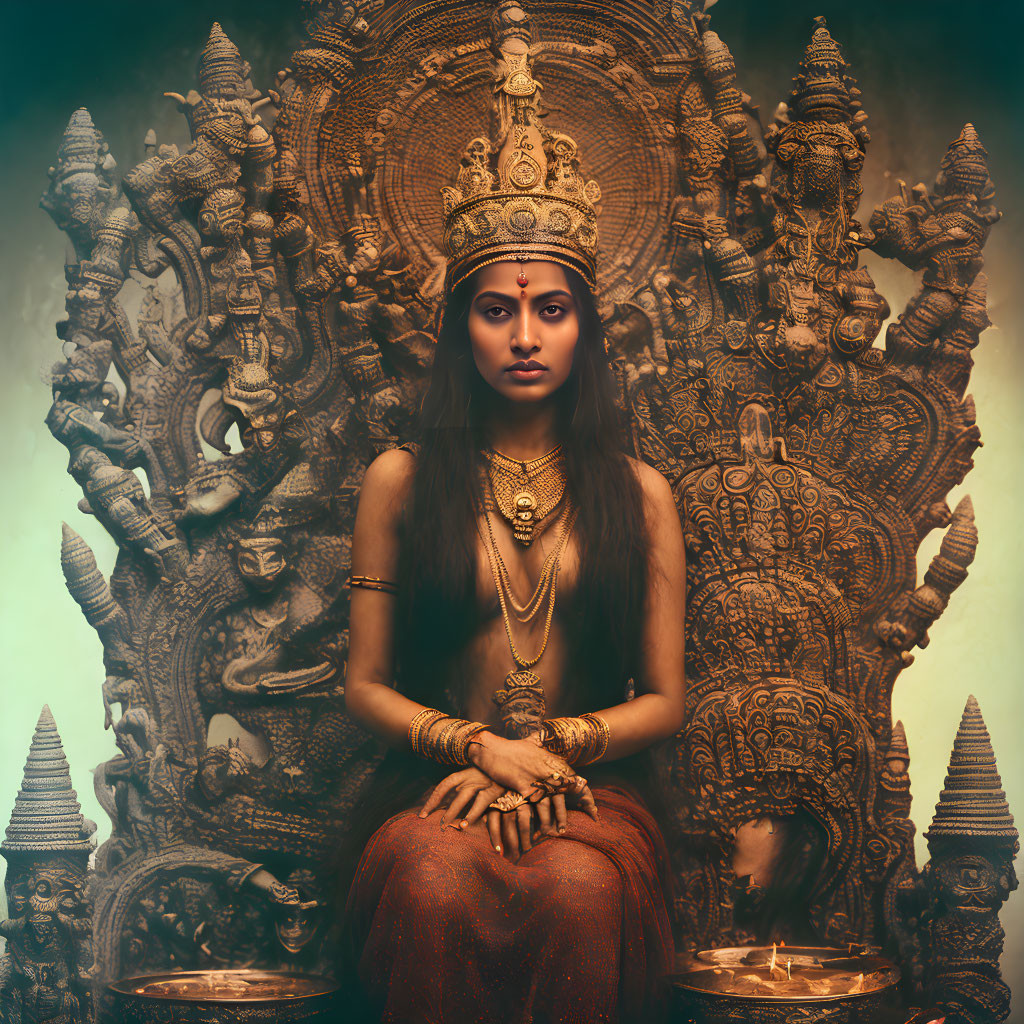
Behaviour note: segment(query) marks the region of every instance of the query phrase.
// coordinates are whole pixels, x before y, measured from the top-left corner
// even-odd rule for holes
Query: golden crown
[[[445,219],[443,249],[448,261],[447,286],[453,288],[480,267],[502,260],[548,259],[577,270],[593,288],[596,282],[597,214],[595,207],[601,195],[597,182],[585,181],[579,170],[578,146],[573,139],[542,124],[538,114],[541,86],[532,76],[528,51],[519,52],[514,38],[500,48],[500,84],[496,87],[500,136],[496,145],[485,137],[474,138],[464,150],[455,187],[442,189]]]

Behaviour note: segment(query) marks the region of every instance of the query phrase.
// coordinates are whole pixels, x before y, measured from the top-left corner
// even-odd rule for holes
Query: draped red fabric
[[[567,833],[541,841],[514,864],[494,851],[483,828],[463,832],[440,826],[438,813],[422,820],[413,809],[394,816],[373,834],[361,857],[347,902],[345,926],[360,949],[358,976],[373,1019],[391,1024],[649,1024],[666,1017],[666,975],[673,966],[674,948],[665,895],[667,855],[663,838],[652,816],[628,786],[593,786],[601,820],[596,822],[580,811],[570,810]]]

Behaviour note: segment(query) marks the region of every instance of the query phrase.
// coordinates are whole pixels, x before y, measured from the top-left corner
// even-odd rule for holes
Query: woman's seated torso
[[[486,524],[481,516],[478,522],[476,546],[476,593],[481,622],[479,629],[451,670],[462,677],[465,704],[462,711],[468,719],[498,726],[500,721],[493,696],[514,666],[488,549],[489,542]],[[579,565],[579,554],[575,537],[570,534],[562,552],[549,634],[542,658],[533,669],[542,679],[549,718],[568,713],[561,700],[567,673],[567,625],[573,612]],[[530,597],[541,573],[544,560],[559,543],[560,529],[557,510],[550,515],[551,523],[526,548],[514,540],[510,529],[499,515],[491,514],[491,526],[495,542],[507,570],[513,592],[521,604]],[[548,611],[546,602],[530,623],[519,623],[510,607],[508,611],[514,641],[521,656],[529,660],[538,652],[544,640]]]

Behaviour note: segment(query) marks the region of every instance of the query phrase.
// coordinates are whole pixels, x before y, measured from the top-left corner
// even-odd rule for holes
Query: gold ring
[[[498,797],[489,805],[489,809],[493,809],[505,813],[514,810],[526,802],[526,798],[519,793],[511,790],[507,790]]]

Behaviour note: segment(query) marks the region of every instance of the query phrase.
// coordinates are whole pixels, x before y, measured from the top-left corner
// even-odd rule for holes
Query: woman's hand
[[[506,789],[518,793],[528,800],[538,801],[544,793],[536,784],[538,781],[559,773],[568,781],[575,773],[567,761],[547,750],[536,733],[525,739],[509,740],[490,732],[483,732],[469,746],[469,756],[474,765],[487,776]]]
[[[545,797],[533,803],[527,802],[506,813],[493,809],[487,811],[487,829],[492,844],[497,852],[502,854],[509,860],[516,861],[536,843],[548,836],[564,835],[567,826],[566,793]],[[569,794],[570,805],[578,802],[581,809],[596,821],[599,817],[595,800],[588,785]]]
[[[504,791],[505,787],[494,781],[478,768],[469,767],[448,776],[435,787],[419,813],[419,817],[424,818],[441,806],[447,807],[441,818],[441,825],[445,824],[446,817],[453,823],[468,806],[469,812],[463,815],[463,820],[456,826],[465,829],[475,821],[481,818],[491,802]]]

